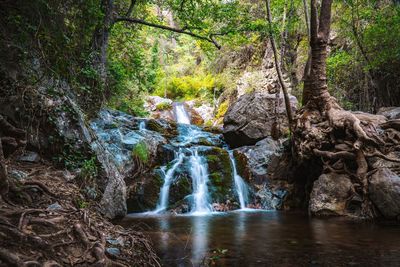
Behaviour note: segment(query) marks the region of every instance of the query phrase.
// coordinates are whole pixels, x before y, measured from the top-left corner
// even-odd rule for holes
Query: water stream
[[[242,209],[246,209],[248,201],[248,190],[249,190],[247,185],[244,181],[242,177],[238,174],[236,166],[236,163],[232,151],[229,151],[229,154],[233,171],[233,175],[235,184],[235,188],[239,199],[240,207]]]
[[[166,166],[163,166],[161,169],[164,175],[164,182],[162,187],[160,191],[160,197],[159,202],[155,211],[155,213],[158,213],[166,210],[168,206],[168,203],[170,186],[172,182],[174,177],[175,171],[183,161],[184,157],[184,153],[180,150],[177,154],[176,152],[176,158],[174,159],[172,167],[166,171]]]
[[[210,201],[209,191],[208,186],[209,180],[208,176],[207,165],[204,158],[199,156],[197,148],[191,151],[192,154],[190,158],[190,172],[192,180],[193,186],[193,192],[192,197],[193,197],[191,213],[197,215],[206,214],[212,212],[212,207]]]

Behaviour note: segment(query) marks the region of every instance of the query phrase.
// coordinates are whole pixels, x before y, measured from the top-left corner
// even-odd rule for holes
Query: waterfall
[[[184,105],[181,103],[177,103],[175,106],[176,119],[178,123],[187,124],[191,124],[189,116],[185,109]]]
[[[191,212],[195,214],[201,214],[208,213],[212,211],[212,207],[210,203],[210,198],[208,188],[209,176],[208,178],[207,164],[204,158],[198,155],[197,149],[192,149],[192,155],[190,158],[190,172],[192,180],[193,186],[193,194],[192,192],[193,199]]]
[[[145,121],[141,121],[139,124],[139,131],[142,131],[146,129],[146,125]]]
[[[236,163],[232,151],[229,151],[229,154],[231,162],[235,186],[236,191],[238,196],[241,209],[246,209],[248,201],[248,187],[242,178],[237,172]]]
[[[182,162],[184,158],[184,153],[180,150],[176,158],[175,159],[173,164],[171,168],[165,172],[166,165],[162,169],[164,176],[164,182],[162,187],[160,191],[160,197],[159,202],[155,211],[153,212],[157,213],[166,210],[168,206],[169,192],[170,186],[173,180],[175,171],[177,168]]]

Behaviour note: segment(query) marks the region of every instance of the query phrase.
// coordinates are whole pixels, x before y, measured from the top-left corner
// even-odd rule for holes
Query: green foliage
[[[161,111],[164,110],[168,110],[172,108],[172,105],[170,103],[166,102],[163,102],[159,103],[157,106],[156,104],[156,109]]]
[[[138,159],[142,162],[144,163],[148,163],[150,155],[147,145],[145,142],[141,141],[142,142],[137,143],[132,150],[132,155],[133,157]]]
[[[96,159],[95,157],[90,158],[92,159],[86,160],[84,161],[81,168],[80,177],[85,181],[93,181],[98,175],[98,171]]]
[[[227,111],[229,107],[229,102],[228,100],[224,100],[226,101],[222,102],[218,108],[217,112],[215,116],[216,119],[222,118],[225,114]]]
[[[215,90],[217,96],[223,91],[224,87],[220,82],[220,81],[210,74],[206,75],[196,75],[184,76],[180,77],[174,76],[163,79],[160,83],[155,92],[156,95],[163,96],[165,91],[168,98],[180,100],[189,100],[197,98],[206,99],[211,99]]]

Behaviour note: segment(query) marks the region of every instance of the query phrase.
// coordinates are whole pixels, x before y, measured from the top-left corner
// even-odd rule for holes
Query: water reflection
[[[191,255],[192,262],[195,266],[199,265],[203,261],[206,256],[206,254],[208,247],[209,221],[210,223],[211,216],[191,216],[193,233],[192,236],[192,248]]]
[[[218,254],[216,266],[341,266],[353,265],[358,266],[400,266],[400,234],[400,226],[382,226],[374,224],[356,223],[333,218],[325,220],[319,219],[310,219],[305,215],[287,214],[276,212],[250,212],[239,211],[223,214],[204,216],[190,216],[138,217],[124,220],[123,224],[136,224],[143,221],[152,228],[148,233],[151,237],[165,266],[198,266],[213,255],[213,251],[228,251],[222,255]]]

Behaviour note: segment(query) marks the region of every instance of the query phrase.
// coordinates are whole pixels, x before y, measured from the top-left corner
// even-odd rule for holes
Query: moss
[[[172,105],[170,103],[166,102],[162,102],[156,105],[156,109],[160,111],[172,109]]]
[[[162,124],[158,121],[154,119],[148,120],[146,128],[149,130],[157,132],[162,134],[168,137],[176,136],[178,133],[177,128],[177,124],[173,123],[169,123],[165,125]]]
[[[215,117],[217,119],[222,118],[225,114],[227,111],[229,107],[229,102],[228,100],[224,100],[226,101],[222,102],[218,108],[217,113]]]
[[[233,181],[232,174],[232,170],[229,155],[227,151],[221,148],[217,147],[213,147],[212,149],[205,151],[205,157],[207,161],[209,172],[209,178],[212,185],[213,190],[212,195],[213,200],[219,202],[225,202],[227,197],[231,194],[231,189]]]
[[[149,159],[149,153],[147,145],[145,142],[141,141],[142,142],[137,143],[132,150],[132,155],[133,157],[138,159],[142,162],[144,163],[148,163]]]
[[[246,156],[242,153],[238,151],[235,150],[233,154],[235,159],[236,166],[238,174],[248,182],[250,182],[251,178],[251,172],[248,166],[248,160]]]

